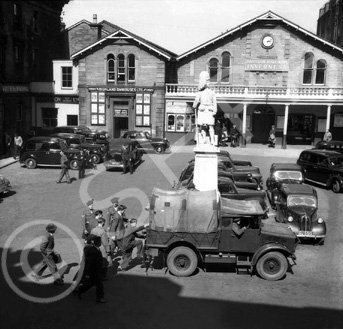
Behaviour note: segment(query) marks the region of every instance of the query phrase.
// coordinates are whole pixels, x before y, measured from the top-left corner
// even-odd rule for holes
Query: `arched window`
[[[313,59],[314,57],[312,53],[307,53],[305,54],[304,63],[303,82],[303,84],[310,84],[312,83],[313,69]]]
[[[316,73],[315,84],[324,84],[325,82],[326,65],[326,61],[321,59],[317,61],[316,66]]]
[[[126,78],[125,73],[126,68],[125,65],[125,57],[123,54],[119,54],[118,56],[117,71],[117,83],[125,83]]]
[[[128,82],[132,82],[135,81],[135,55],[131,54],[130,54],[127,61],[128,63]]]
[[[230,78],[231,62],[231,56],[229,52],[225,52],[222,54],[221,61],[221,81],[224,82],[229,82]]]
[[[112,82],[116,81],[115,80],[115,56],[113,54],[109,54],[107,57],[107,81]]]
[[[211,59],[209,62],[209,66],[210,82],[217,82],[218,76],[218,60],[216,59]]]

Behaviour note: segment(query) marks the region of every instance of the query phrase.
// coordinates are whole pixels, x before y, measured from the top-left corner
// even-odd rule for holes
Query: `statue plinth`
[[[195,156],[194,172],[193,181],[196,189],[202,191],[217,190],[218,186],[218,162],[217,155],[220,150],[216,147],[210,144],[196,144],[198,145],[194,148]]]

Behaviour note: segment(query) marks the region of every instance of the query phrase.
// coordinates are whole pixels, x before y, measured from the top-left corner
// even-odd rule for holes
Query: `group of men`
[[[16,133],[15,134],[13,140],[14,151],[13,158],[15,159],[19,158],[20,154],[20,150],[22,146],[23,142],[23,138]],[[10,135],[6,132],[4,133],[5,137],[4,139],[6,148],[5,148],[7,157],[10,157],[12,152],[11,151],[12,140]]]
[[[137,258],[139,261],[143,260],[144,252],[144,248],[142,240],[136,238],[144,238],[145,234],[140,232],[150,224],[137,226],[137,220],[133,218],[129,220],[125,216],[126,206],[119,204],[119,198],[116,197],[111,199],[112,204],[108,209],[106,220],[101,210],[94,210],[94,200],[90,200],[86,204],[88,208],[82,215],[83,228],[82,237],[85,241],[84,258],[85,266],[82,278],[78,287],[76,288],[74,293],[79,296],[94,285],[96,286],[96,301],[100,303],[105,303],[103,285],[103,281],[107,280],[106,276],[108,268],[115,254],[121,253],[122,260],[116,271],[121,272],[126,271],[132,258],[133,249],[137,247]]]

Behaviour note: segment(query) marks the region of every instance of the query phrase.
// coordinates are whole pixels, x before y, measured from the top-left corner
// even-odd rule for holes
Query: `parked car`
[[[324,186],[332,189],[334,193],[339,193],[343,188],[343,155],[337,152],[333,151],[322,150],[314,149],[306,150],[301,153],[296,163],[301,166],[304,170],[305,176],[305,180],[311,182]]]
[[[39,166],[61,166],[61,154],[60,156],[61,149],[60,145],[65,141],[59,138],[47,136],[42,136],[40,137],[35,137],[28,140],[24,143],[22,148],[20,152],[20,164],[25,166],[29,169],[33,169]],[[69,161],[71,169],[78,169],[79,165],[80,149],[69,149],[63,150]]]
[[[227,167],[222,164],[218,164],[218,177],[225,177],[231,179],[237,187],[255,190],[259,189],[259,185],[252,177],[252,173],[238,172],[233,172],[227,169]],[[193,180],[194,166],[194,160],[191,160],[181,174],[178,182],[174,184],[173,188],[177,189],[180,186],[184,186],[189,184],[190,177]]]
[[[270,170],[270,176],[266,179],[267,194],[272,208],[275,209],[275,198],[277,195],[279,190],[283,184],[300,184],[304,183],[304,172],[301,166],[294,163],[272,163]]]
[[[91,131],[88,127],[84,126],[57,126],[53,129],[52,134],[63,133],[67,133],[80,134],[85,135],[91,132]]]
[[[119,169],[124,170],[124,167],[122,155],[123,146],[129,149],[131,161],[132,165],[135,166],[139,165],[142,161],[142,152],[139,148],[138,143],[129,139],[117,138],[115,139],[111,139],[109,143],[108,150],[105,156],[104,163],[106,170],[113,169]]]
[[[12,188],[10,184],[10,181],[7,179],[2,175],[0,175],[0,195],[3,194],[4,194],[8,193],[11,189]]]
[[[87,149],[90,153],[91,158],[93,163],[98,164],[103,161],[105,154],[107,151],[107,147],[104,145],[87,143],[85,136],[80,134],[62,133],[56,133],[49,136],[60,138],[66,141],[67,146],[71,148],[78,149]]]
[[[85,136],[88,143],[92,143],[105,145],[107,146],[109,142],[110,139],[109,134],[107,131],[101,130],[94,130],[85,125],[79,125],[78,127],[82,129],[83,129],[83,133]]]
[[[326,222],[317,214],[318,208],[318,199],[316,189],[306,184],[283,184],[279,190],[275,201],[276,205],[276,221],[282,223],[287,223],[294,233],[302,240],[309,240],[323,244],[326,236]]]
[[[128,139],[135,140],[139,143],[139,148],[144,151],[149,151],[154,150],[156,153],[161,154],[165,152],[166,150],[170,148],[170,144],[167,138],[155,138],[151,136],[149,132],[141,131],[128,131],[123,134],[122,138]]]
[[[343,154],[343,141],[333,140],[329,141],[325,141],[323,140],[316,143],[315,149],[321,149],[335,151]]]
[[[262,217],[265,213],[257,200],[236,200],[221,198],[217,201],[216,191],[166,191],[155,188],[152,193],[148,208],[150,225],[147,229],[147,235],[145,244],[147,256],[153,266],[152,258],[162,255],[170,272],[175,276],[184,277],[192,275],[200,263],[203,268],[210,264],[219,264],[236,267],[237,273],[244,269],[250,271],[251,275],[256,272],[265,280],[280,280],[285,276],[289,265],[287,258],[296,259],[295,250],[298,243],[297,237],[285,224],[262,222]],[[238,217],[247,224],[243,234],[238,237],[233,230],[233,223]]]

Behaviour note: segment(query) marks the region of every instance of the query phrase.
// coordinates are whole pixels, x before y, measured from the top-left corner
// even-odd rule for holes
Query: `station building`
[[[211,85],[217,96],[217,118],[228,122],[228,128],[235,123],[242,134],[242,143],[266,143],[271,125],[275,125],[278,142],[284,147],[288,144],[312,144],[323,137],[326,130],[330,128],[334,139],[343,139],[343,49],[325,40],[276,14],[269,11],[218,36],[181,55],[176,58],[177,83],[166,83],[165,134],[172,141],[180,140],[190,131],[194,130],[195,118],[192,106],[197,90],[200,71],[208,71],[210,75]]]

